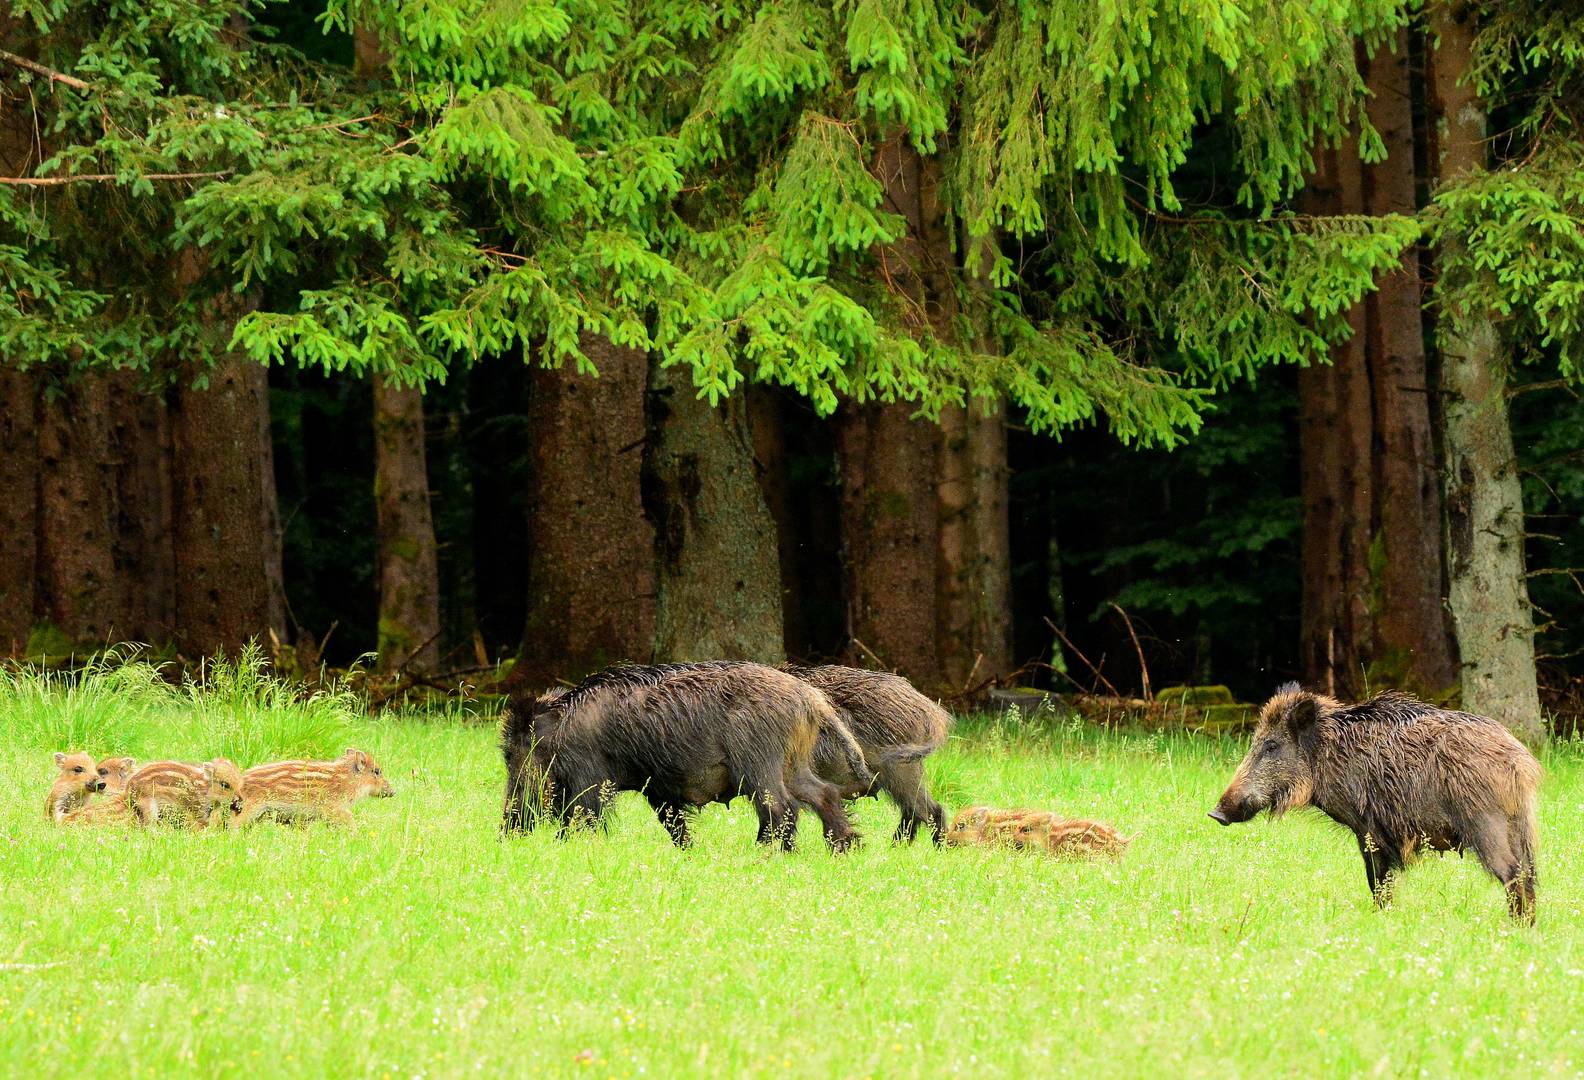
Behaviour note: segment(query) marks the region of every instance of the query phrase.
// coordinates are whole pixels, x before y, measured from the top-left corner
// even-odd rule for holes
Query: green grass
[[[937,791],[953,810],[972,802],[1043,807],[1111,821],[1138,837],[1120,862],[1071,864],[1015,852],[889,847],[895,810],[867,800],[857,814],[870,843],[844,858],[826,855],[810,818],[791,856],[756,849],[752,811],[744,802],[702,814],[693,851],[677,852],[641,801],[624,795],[605,835],[497,837],[501,773],[488,722],[361,719],[334,695],[296,706],[260,685],[216,699],[132,681],[66,702],[64,686],[0,685],[0,898],[0,1074],[379,1076],[1002,1076],[1552,1074],[1584,1069],[1584,928],[1581,924],[1584,754],[1567,747],[1547,755],[1539,929],[1510,925],[1499,890],[1470,859],[1431,859],[1405,876],[1393,911],[1373,912],[1352,838],[1310,814],[1223,830],[1204,817],[1243,748],[1213,739],[971,724],[930,765]],[[205,755],[204,723],[265,756],[286,747],[336,753],[346,738],[375,752],[398,787],[397,798],[359,805],[353,829],[260,827],[240,835],[64,831],[43,822],[51,703],[70,719],[71,748]]]

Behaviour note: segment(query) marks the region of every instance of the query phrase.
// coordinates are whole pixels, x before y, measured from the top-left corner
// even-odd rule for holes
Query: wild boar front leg
[[[846,851],[857,843],[858,838],[845,811],[839,790],[833,785],[816,777],[810,772],[805,772],[792,780],[792,791],[795,797],[812,808],[822,821],[826,840],[833,851],[839,852]]]
[[[1383,908],[1391,902],[1396,870],[1391,854],[1368,834],[1359,838],[1359,847],[1365,866],[1367,881],[1373,902],[1377,908]]]
[[[690,847],[692,842],[686,814],[686,807],[679,803],[650,797],[650,803],[661,823],[665,828],[676,846],[680,848]]]

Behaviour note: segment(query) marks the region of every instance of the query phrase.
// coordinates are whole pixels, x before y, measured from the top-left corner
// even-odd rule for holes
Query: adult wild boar
[[[926,790],[922,760],[946,742],[951,719],[943,708],[916,690],[907,679],[894,674],[835,665],[812,666],[782,665],[782,669],[823,692],[849,727],[876,779],[872,785],[860,783],[847,766],[848,756],[836,732],[823,729],[814,754],[815,772],[841,789],[844,797],[854,798],[886,791],[900,808],[901,816],[894,840],[913,842],[921,823],[927,822],[937,845],[942,842],[946,827],[945,811]]]
[[[686,813],[706,804],[745,795],[752,798],[759,821],[758,840],[792,847],[800,803],[816,810],[832,849],[843,850],[856,841],[838,790],[814,774],[811,757],[822,730],[829,729],[849,754],[849,768],[866,784],[874,779],[846,727],[823,694],[783,671],[749,662],[716,661],[690,664],[620,665],[598,672],[571,689],[512,695],[502,720],[502,748],[508,773],[503,822],[508,831],[531,827],[539,812],[552,811],[565,827],[582,819],[598,821],[612,795],[624,789],[643,793],[678,846],[690,844]]]
[[[1486,717],[1438,708],[1392,690],[1351,706],[1290,684],[1281,687],[1263,708],[1250,750],[1210,816],[1223,825],[1246,821],[1265,809],[1276,815],[1296,807],[1313,806],[1355,833],[1376,905],[1388,902],[1394,877],[1424,849],[1472,851],[1505,888],[1512,916],[1533,922],[1535,910],[1536,858],[1535,792],[1541,769],[1532,754],[1500,724]]]

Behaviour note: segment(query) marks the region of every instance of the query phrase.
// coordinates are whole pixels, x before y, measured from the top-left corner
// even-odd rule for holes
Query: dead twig
[[[1104,677],[1099,668],[1094,665],[1071,641],[1063,631],[1048,617],[1044,617],[1044,622],[1058,637],[1068,649],[1091,670],[1098,682],[1103,684],[1109,690],[1112,697],[1120,699],[1123,697],[1114,685]]]
[[[1110,602],[1109,606],[1116,610],[1123,619],[1135,649],[1140,665],[1143,697],[1146,702],[1153,701],[1148,668],[1137,636],[1130,618],[1122,608],[1114,602]]]

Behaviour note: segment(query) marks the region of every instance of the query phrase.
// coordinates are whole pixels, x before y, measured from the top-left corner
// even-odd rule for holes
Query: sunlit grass
[[[970,802],[1033,806],[1103,819],[1138,837],[1123,860],[1082,865],[1009,852],[889,847],[895,810],[866,800],[857,813],[869,843],[844,858],[827,855],[809,818],[791,856],[756,849],[749,805],[705,811],[693,851],[677,852],[641,800],[624,795],[606,833],[499,839],[500,769],[492,724],[362,718],[332,695],[310,706],[295,736],[263,730],[289,703],[259,706],[259,693],[214,697],[114,686],[72,703],[59,687],[37,690],[31,727],[93,752],[207,754],[206,725],[247,755],[277,739],[331,754],[346,740],[372,750],[397,784],[397,798],[359,805],[353,829],[260,827],[241,835],[62,831],[45,825],[41,808],[52,746],[30,737],[0,747],[0,897],[0,1073],[27,1077],[69,1073],[342,1076],[576,1075],[599,1076],[1271,1075],[1572,1073],[1584,1067],[1584,930],[1580,926],[1584,784],[1577,750],[1552,751],[1543,795],[1540,928],[1509,924],[1499,889],[1471,859],[1431,859],[1405,876],[1392,912],[1373,912],[1352,838],[1310,814],[1223,830],[1204,817],[1243,748],[1220,740],[975,721],[930,763],[935,789],[953,811]],[[70,723],[43,727],[54,693]]]

